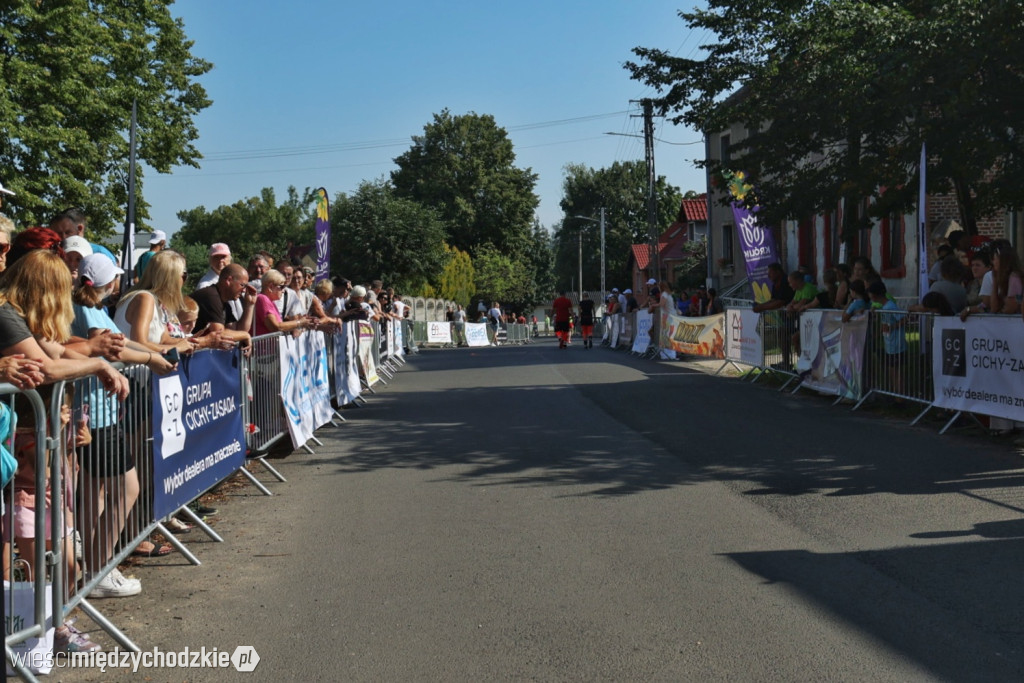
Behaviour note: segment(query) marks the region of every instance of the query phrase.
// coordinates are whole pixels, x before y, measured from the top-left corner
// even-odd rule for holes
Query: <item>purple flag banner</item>
[[[752,210],[737,202],[733,202],[732,207],[736,228],[745,262],[747,277],[753,289],[755,303],[763,303],[771,299],[771,284],[767,271],[769,265],[778,261],[778,257],[774,237],[771,231],[760,224],[756,214],[756,208]]]
[[[330,278],[330,240],[331,232],[329,218],[329,203],[326,189],[320,188],[315,192],[316,208],[315,237],[316,253],[316,271],[314,279],[315,283]]]

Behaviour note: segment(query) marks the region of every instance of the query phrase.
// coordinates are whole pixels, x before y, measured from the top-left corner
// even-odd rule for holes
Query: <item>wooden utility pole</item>
[[[650,245],[649,266],[649,277],[659,280],[661,279],[658,245],[657,202],[655,190],[656,182],[654,156],[653,102],[649,99],[642,100],[644,124],[645,156],[648,180],[647,214]]]

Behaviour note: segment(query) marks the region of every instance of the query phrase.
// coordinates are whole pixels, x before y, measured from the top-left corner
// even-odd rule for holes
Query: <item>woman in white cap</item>
[[[71,274],[72,282],[77,281],[79,270],[79,265],[84,258],[93,254],[93,250],[87,240],[80,236],[70,236],[64,239],[64,260]]]
[[[139,495],[140,487],[133,454],[129,446],[135,441],[128,438],[119,415],[119,404],[105,395],[91,380],[75,393],[76,407],[89,415],[90,441],[82,450],[82,513],[80,520],[87,571],[95,572],[107,564],[113,556],[114,546]],[[71,333],[87,339],[106,332],[117,332],[117,326],[107,313],[104,303],[113,292],[118,276],[124,272],[103,254],[90,254],[79,265],[79,275],[72,297],[74,313]],[[167,374],[175,368],[164,357],[136,342],[127,339],[116,360],[129,364],[145,364],[156,374]],[[102,579],[90,593],[90,597],[122,597],[136,594],[142,589],[139,581],[121,576],[116,568]],[[157,556],[172,552],[169,546],[158,547],[144,540],[136,550],[136,555]],[[121,496],[108,496],[113,492],[120,492]]]

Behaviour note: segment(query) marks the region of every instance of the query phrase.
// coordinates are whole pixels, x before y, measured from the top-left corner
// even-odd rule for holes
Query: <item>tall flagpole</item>
[[[122,249],[121,267],[125,271],[121,280],[121,293],[126,292],[132,285],[132,280],[134,264],[134,245],[136,178],[136,139],[137,117],[137,100],[133,99],[129,142],[130,148],[129,157],[128,203],[124,231],[124,239]]]
[[[927,202],[926,179],[927,166],[926,143],[922,143],[919,171],[918,231],[919,252],[918,256],[919,284],[918,300],[929,290],[928,279],[928,254],[929,234],[927,228]]]

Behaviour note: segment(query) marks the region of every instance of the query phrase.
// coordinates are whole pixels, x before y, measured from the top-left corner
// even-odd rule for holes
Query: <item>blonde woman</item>
[[[139,283],[119,301],[114,319],[117,328],[130,340],[141,343],[149,350],[160,353],[175,347],[179,353],[191,353],[199,344],[186,337],[180,327],[176,313],[184,307],[182,286],[186,273],[185,258],[178,252],[166,250],[157,253],[151,258]]]

